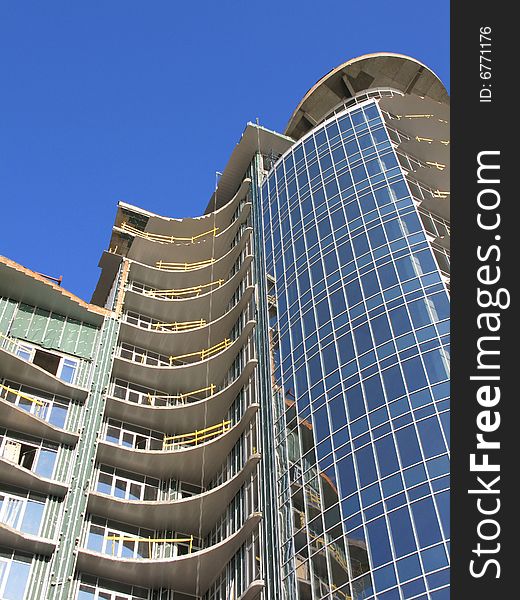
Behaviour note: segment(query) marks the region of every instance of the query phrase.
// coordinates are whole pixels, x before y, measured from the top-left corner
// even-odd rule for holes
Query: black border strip
[[[512,190],[515,133],[518,129],[516,111],[512,107],[518,96],[513,87],[517,80],[512,58],[516,46],[512,31],[514,19],[505,2],[451,2],[451,84],[452,266],[452,519],[452,598],[509,598],[517,596],[513,591],[513,544],[516,540],[516,521],[512,514],[516,504],[512,487],[519,481],[515,437],[520,438],[520,431],[516,432],[515,411],[519,396],[515,373],[520,367],[515,348],[520,329],[516,307],[518,303],[514,289],[518,267],[516,257],[520,255],[520,235],[514,232],[516,218],[520,218],[518,196]],[[477,465],[489,461],[501,471],[470,470],[471,454]],[[482,433],[489,448],[477,448],[477,433]],[[481,163],[500,167],[481,169],[478,182],[479,153]],[[484,352],[480,357],[482,368],[478,368],[479,343]],[[497,306],[482,306],[495,299]],[[492,443],[500,443],[500,449],[491,448]],[[492,228],[478,227],[479,212],[481,224]],[[511,304],[506,308],[509,292]],[[479,306],[478,287],[481,291]],[[476,375],[483,379],[470,379]]]

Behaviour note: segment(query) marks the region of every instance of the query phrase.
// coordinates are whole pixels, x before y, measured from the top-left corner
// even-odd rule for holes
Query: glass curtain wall
[[[449,522],[448,427],[449,302],[447,292],[376,100],[369,100],[334,115],[305,136],[277,161],[260,189],[269,294],[276,297],[276,310],[271,312],[276,443],[279,458],[278,489],[282,528],[282,574],[286,598],[380,599],[421,598],[447,599]]]

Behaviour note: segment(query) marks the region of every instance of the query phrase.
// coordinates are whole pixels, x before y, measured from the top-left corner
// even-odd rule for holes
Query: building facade
[[[449,98],[440,80],[423,65],[405,56],[378,53],[350,61],[327,74],[304,96],[282,135],[248,123],[202,218],[172,219],[120,202],[109,245],[100,262],[101,277],[89,305],[47,280],[5,259],[1,262],[0,445],[0,599],[251,600],[447,599],[449,550]]]

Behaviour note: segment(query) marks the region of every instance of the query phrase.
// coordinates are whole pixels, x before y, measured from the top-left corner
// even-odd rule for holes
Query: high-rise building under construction
[[[346,600],[449,599],[449,524],[449,99],[443,84],[427,67],[406,56],[376,53],[351,60],[331,71],[312,87],[295,110],[283,135],[249,123],[231,156],[203,217],[175,219],[120,202],[92,302],[87,304],[47,278],[4,258],[0,260],[0,598],[7,600]]]

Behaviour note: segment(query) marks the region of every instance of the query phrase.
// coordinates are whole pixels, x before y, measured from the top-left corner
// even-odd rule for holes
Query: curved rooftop
[[[364,55],[346,62],[332,70],[318,81],[305,95],[291,116],[284,134],[298,140],[323,120],[325,116],[343,100],[347,100],[364,91],[377,88],[392,88],[407,94],[412,94],[428,98],[444,104],[449,104],[449,96],[443,83],[427,66],[412,58],[404,55],[384,52]]]

